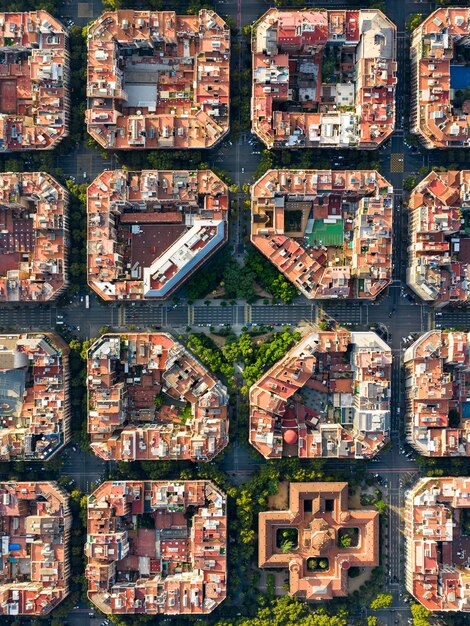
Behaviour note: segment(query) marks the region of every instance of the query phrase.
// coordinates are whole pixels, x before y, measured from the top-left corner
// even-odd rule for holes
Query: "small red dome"
[[[347,561],[343,561],[341,564],[342,569],[347,570],[350,568],[350,563]]]
[[[298,435],[296,431],[290,429],[285,431],[283,437],[286,444],[290,444],[291,445],[297,443],[298,439]]]

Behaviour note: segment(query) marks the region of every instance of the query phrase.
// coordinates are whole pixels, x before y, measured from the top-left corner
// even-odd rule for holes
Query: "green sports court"
[[[333,223],[327,223],[323,220],[315,220],[313,226],[312,232],[306,235],[309,245],[313,247],[315,240],[317,244],[321,241],[324,246],[329,247],[342,247],[344,239],[344,220],[338,220]]]

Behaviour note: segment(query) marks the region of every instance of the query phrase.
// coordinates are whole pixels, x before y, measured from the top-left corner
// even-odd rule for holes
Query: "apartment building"
[[[470,68],[464,52],[470,46],[470,8],[463,7],[442,7],[427,16],[421,24],[413,31],[410,52],[412,76],[411,81],[411,102],[410,131],[415,134],[426,148],[470,148],[470,100],[469,96],[470,78]]]
[[[251,241],[304,296],[311,299],[331,299],[335,298],[374,299],[389,285],[392,279],[393,188],[377,171],[303,170],[269,170],[251,188],[252,208]]]
[[[227,522],[226,495],[210,481],[195,480],[191,481],[116,481],[103,483],[88,499],[87,542],[84,549],[87,557],[86,576],[88,580],[88,597],[103,613],[126,615],[143,614],[185,615],[194,614],[207,614],[214,610],[226,597],[227,548]]]
[[[17,334],[0,334],[0,461],[22,460],[33,461],[49,461],[70,439],[69,356],[69,347],[56,333],[25,333]]]
[[[203,9],[196,15],[178,15],[173,11],[129,10],[106,12],[88,27],[88,60],[86,121],[89,134],[104,148],[115,150],[150,149],[190,149],[212,148],[229,130],[229,95],[230,29],[214,11]]]
[[[69,556],[69,543],[72,520],[67,492],[54,482],[10,482],[0,482],[0,616],[13,617],[22,615],[45,617],[69,594],[70,569]]]
[[[470,261],[470,170],[463,171],[431,172],[412,191],[409,201],[409,236],[407,282],[410,288],[422,299],[439,308],[449,304],[463,304],[468,302],[470,294],[468,279],[468,269]]]
[[[470,477],[452,477],[430,478],[420,478],[407,492],[405,506],[406,565],[406,588],[416,599],[430,611],[455,611],[466,612],[470,610],[469,548],[470,534]]]
[[[468,400],[470,384],[470,334],[465,332],[432,330],[423,334],[405,351],[404,362],[406,377],[406,409],[405,420],[407,441],[422,455],[438,457],[449,456],[470,456],[470,404]]]
[[[228,187],[211,170],[177,171],[151,170],[139,172],[130,172],[126,170],[105,171],[94,180],[87,190],[88,243],[87,247],[88,285],[104,300],[166,299],[228,240]]]
[[[342,329],[331,332],[310,332],[250,388],[250,442],[266,459],[296,456],[300,458],[349,458],[364,459],[371,458],[388,442],[390,427],[390,387],[392,356],[390,347],[373,332],[351,332]]]
[[[379,525],[378,512],[364,509],[350,510],[348,504],[348,484],[337,482],[328,483],[317,482],[313,483],[289,483],[289,509],[267,511],[259,513],[259,568],[282,568],[289,573],[289,595],[312,601],[323,601],[348,594],[348,570],[352,567],[373,567],[379,564]]]
[[[42,302],[55,299],[65,291],[69,283],[67,254],[68,240],[68,192],[53,178],[45,172],[30,172],[16,173],[0,173],[0,302],[14,302],[19,301]]]
[[[375,149],[392,134],[395,123],[395,87],[397,82],[396,43],[396,26],[379,10],[279,10],[271,7],[254,25],[252,39],[252,53],[253,67],[251,116],[253,130],[268,148],[344,148]]]
[[[67,30],[58,20],[45,11],[39,10],[30,12],[0,12],[0,153],[52,149],[68,134],[70,109],[69,96],[69,56],[67,48],[68,35]]]
[[[105,334],[92,345],[88,352],[87,382],[88,390],[88,427],[92,451],[105,460],[133,461],[138,460],[190,460],[195,462],[212,460],[228,444],[228,395],[225,387],[218,381],[180,344],[166,333],[126,333],[125,335]]]

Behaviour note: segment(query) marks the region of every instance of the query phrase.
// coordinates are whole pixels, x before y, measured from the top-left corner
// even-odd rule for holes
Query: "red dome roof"
[[[297,443],[298,439],[298,435],[296,431],[291,429],[285,431],[283,437],[286,444],[293,444]]]
[[[350,568],[350,563],[347,561],[343,561],[341,564],[342,569],[347,570]]]

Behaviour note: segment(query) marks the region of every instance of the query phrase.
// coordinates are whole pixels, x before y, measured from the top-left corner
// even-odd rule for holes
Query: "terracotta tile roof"
[[[2,382],[2,390],[0,394],[0,461],[19,460],[48,460],[58,452],[70,439],[70,425],[68,345],[55,333],[25,333],[21,334],[0,335],[0,378]]]
[[[348,483],[324,483],[289,483],[289,509],[282,511],[267,511],[259,514],[259,568],[286,568],[289,572],[290,595],[310,600],[325,600],[348,595],[348,570],[351,566],[366,567],[376,566],[379,561],[379,525],[377,512],[363,509],[352,511],[348,507]],[[280,549],[278,533],[287,529],[295,529],[298,534],[297,546],[286,552]],[[340,532],[348,528],[358,529],[357,547],[353,543],[350,548],[339,547]],[[308,566],[313,561],[319,562],[326,560],[327,567],[314,570]]]
[[[438,457],[447,456],[470,456],[470,419],[467,419],[467,402],[470,377],[468,370],[470,358],[470,343],[468,334],[461,332],[444,332],[436,330],[425,333],[412,344],[404,353],[404,362],[407,380],[407,401],[405,418],[407,425],[407,439],[421,455]],[[450,425],[449,414],[456,411],[459,418],[458,424]]]
[[[9,152],[53,149],[63,137],[68,136],[69,114],[69,56],[67,50],[68,33],[65,27],[55,18],[45,11],[40,10],[24,13],[0,13],[0,45],[5,59],[0,68],[0,98],[2,102],[2,110],[0,114],[0,152]]]
[[[393,191],[389,183],[376,171],[286,170],[270,170],[252,185],[252,212],[251,241],[307,298],[354,298],[374,299],[390,284],[392,275]],[[292,216],[295,223],[291,225],[286,219]]]
[[[168,297],[228,240],[228,188],[211,170],[180,171],[150,170],[139,172],[115,170],[102,172],[87,189],[88,239],[88,285],[105,300],[163,299]]]
[[[337,332],[312,332],[307,335],[250,388],[250,443],[266,458],[279,458],[283,456],[342,458],[371,458],[387,443],[390,425],[390,382],[391,350],[374,332],[351,332],[342,330]]]
[[[14,173],[0,173],[0,302],[30,301],[37,302],[51,300],[58,297],[68,287],[68,265],[67,261],[68,231],[68,192],[48,174],[42,172]]]
[[[104,13],[88,28],[88,68],[87,85],[88,107],[86,114],[87,130],[103,147],[113,149],[159,149],[212,148],[228,131],[230,39],[230,31],[225,22],[213,11],[204,9],[195,16],[179,16],[173,11],[154,11],[122,10]]]
[[[470,610],[470,589],[468,577],[469,558],[468,551],[468,538],[463,532],[470,505],[470,477],[445,477],[443,478],[422,478],[407,493],[405,507],[406,567],[406,586],[408,591],[422,604],[431,611],[460,611],[465,612]]]
[[[47,615],[66,597],[69,591],[70,569],[69,564],[69,542],[72,519],[68,503],[68,494],[54,482],[12,482],[0,482],[0,529],[2,537],[2,553],[0,571],[0,615],[8,616],[23,615]]]
[[[453,104],[452,92],[460,89],[453,87],[452,73],[456,64],[452,62],[459,46],[468,46],[470,39],[470,9],[463,7],[439,8],[431,14],[413,31],[411,43],[412,83],[411,131],[416,134],[427,148],[461,148],[470,147],[470,114],[465,102],[459,108]]]
[[[228,397],[225,387],[211,375],[183,346],[164,333],[126,333],[126,335],[105,334],[91,346],[88,353],[88,431],[91,437],[91,447],[96,454],[106,460],[179,460],[210,461],[228,444]],[[158,395],[164,406],[156,406],[154,401]]]
[[[375,9],[355,11],[337,10],[279,10],[272,7],[256,22],[252,38],[253,72],[251,117],[254,131],[269,148],[309,148],[313,147],[374,149],[392,134],[395,122],[396,48],[396,28],[381,11]],[[336,55],[331,69],[331,56],[325,61],[324,51],[329,44],[336,51],[344,47],[353,54],[341,63],[340,54]],[[287,102],[294,102],[297,111],[291,111],[281,106]]]
[[[158,481],[117,481],[104,483],[88,498],[88,523],[85,553],[88,558],[86,573],[88,581],[88,598],[105,614],[208,614],[226,598],[227,516],[225,495],[208,480],[170,482]],[[130,580],[129,575],[131,571],[136,575]]]
[[[468,279],[469,260],[467,251],[470,244],[470,230],[463,213],[470,208],[470,170],[445,172],[432,172],[418,184],[411,194],[409,205],[410,212],[407,281],[408,285],[424,300],[439,306],[451,303],[460,303],[469,301],[470,290]]]

